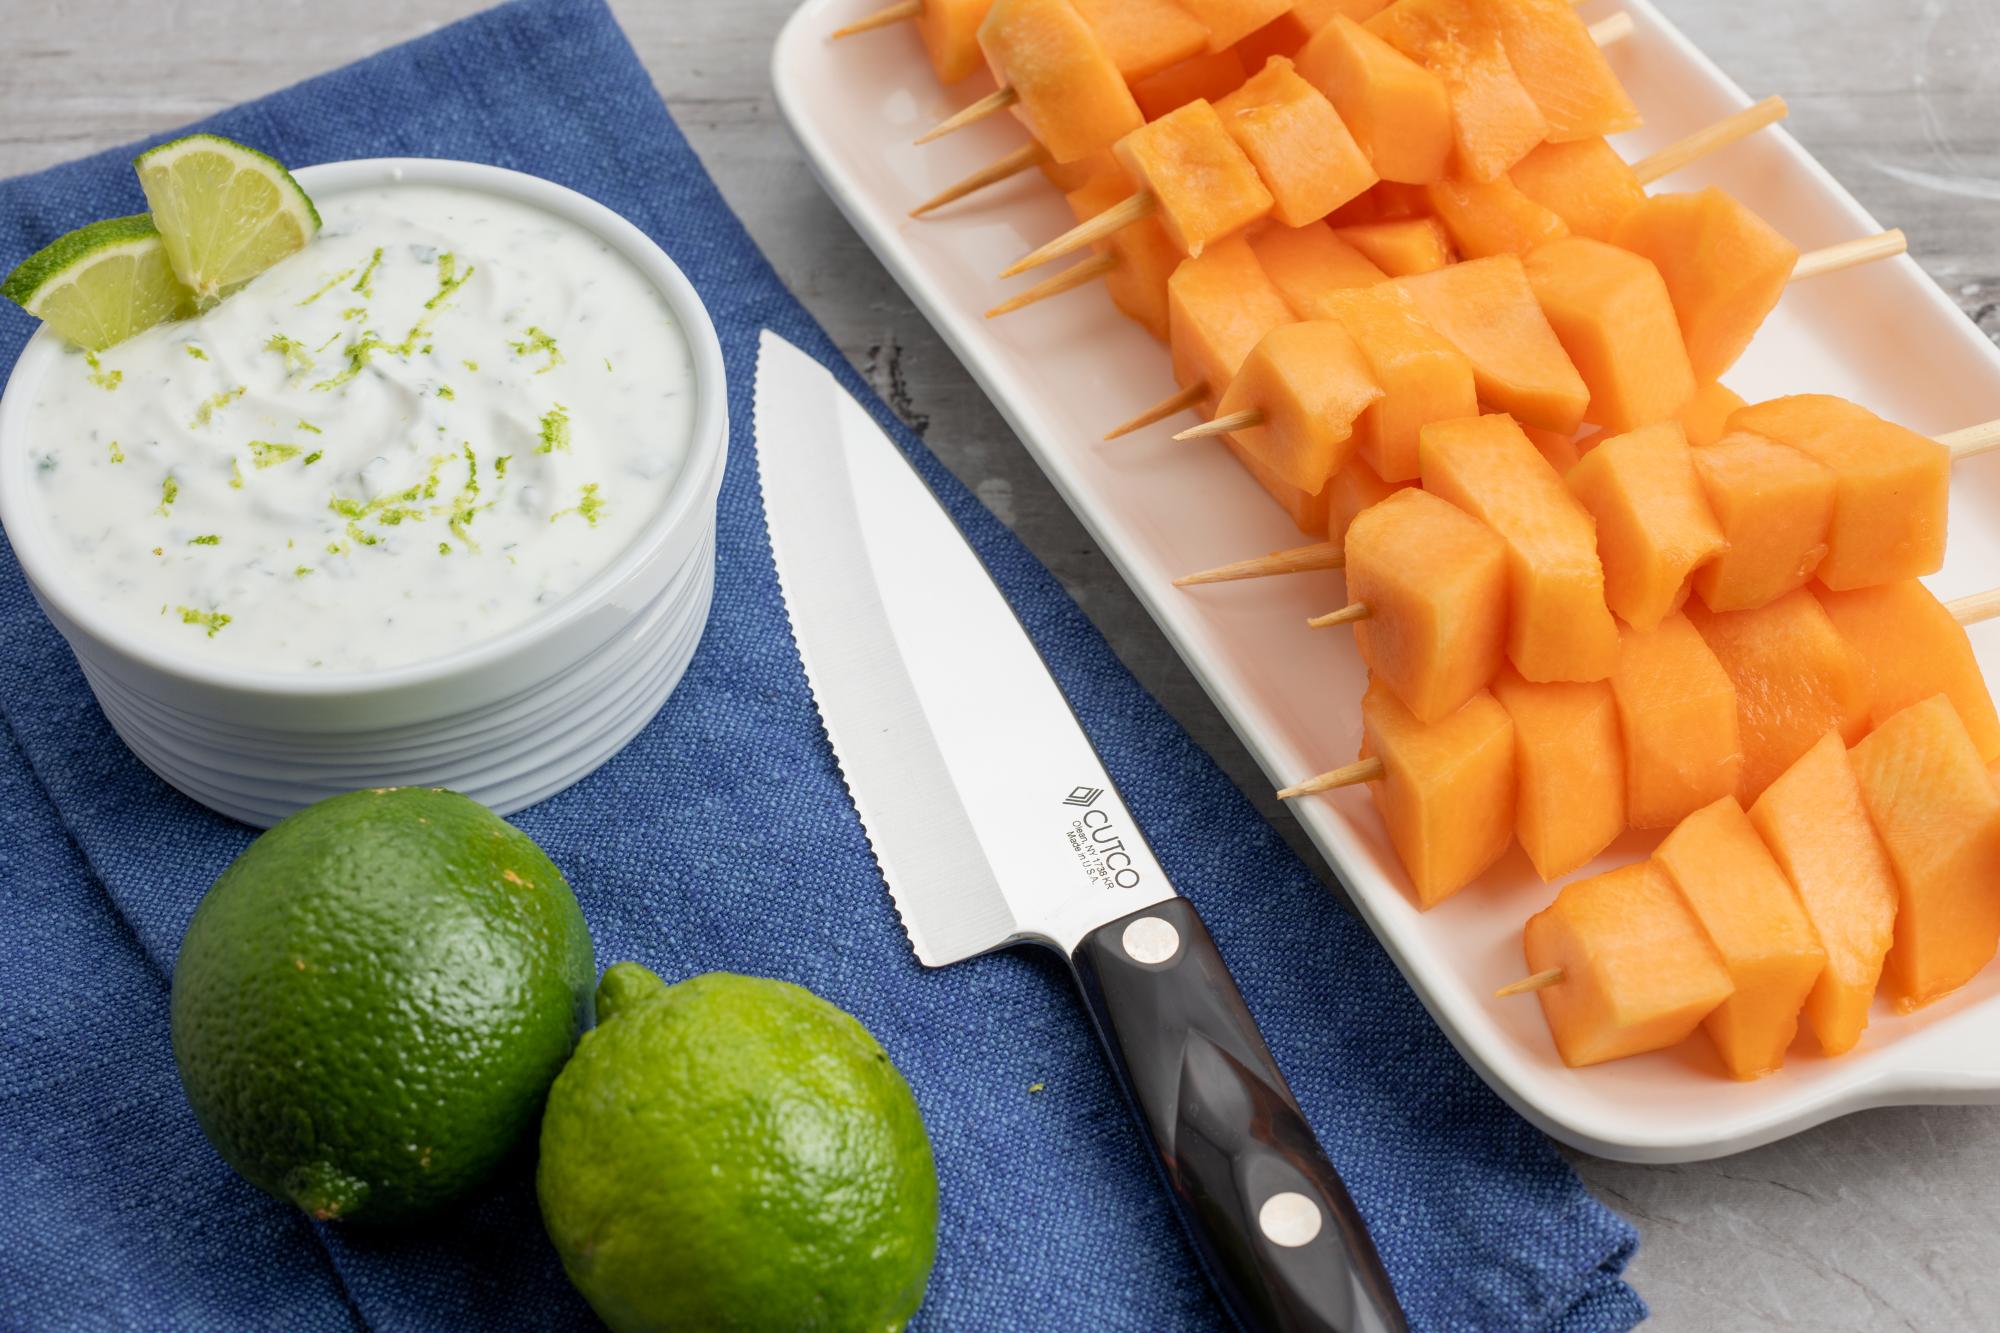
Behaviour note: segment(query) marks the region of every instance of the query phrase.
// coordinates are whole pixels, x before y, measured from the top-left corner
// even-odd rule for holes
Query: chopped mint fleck
[[[120,464],[126,461],[126,456],[118,441],[112,440],[109,446],[110,462],[114,464]]]
[[[301,466],[309,466],[320,460],[323,456],[323,451],[319,450],[314,450],[306,455]]]
[[[449,384],[440,384],[437,390],[437,396],[446,400],[455,400],[455,393]]]
[[[219,534],[203,534],[190,539],[187,544],[195,546],[218,546],[220,542]]]
[[[114,369],[107,372],[103,370],[97,354],[87,350],[84,355],[88,370],[88,377],[91,383],[107,391],[115,391],[124,378],[122,370]]]
[[[177,607],[183,624],[202,627],[206,630],[207,637],[212,638],[231,621],[232,617],[219,611],[209,612],[202,612],[186,606]]]
[[[300,342],[281,333],[272,335],[265,345],[266,349],[280,353],[284,358],[288,374],[296,373],[311,369],[314,363],[312,356]]]
[[[351,267],[337,274],[309,296],[295,303],[299,307],[311,305],[332,289],[343,282],[355,272]]]
[[[200,347],[193,343],[187,343],[182,345],[184,352],[191,358],[205,362],[209,360],[207,353]]]
[[[233,389],[220,392],[212,396],[199,405],[191,424],[192,428],[202,428],[210,423],[216,411],[226,407],[243,397],[247,390],[245,386],[239,386]]]
[[[566,409],[562,404],[557,404],[541,418],[539,434],[541,442],[537,448],[537,453],[550,453],[556,451],[569,452],[571,445],[570,423]]]
[[[438,292],[425,303],[425,310],[435,310],[476,273],[476,266],[468,266],[463,274],[457,274],[455,253],[446,252],[439,255],[437,261],[440,286]]]
[[[162,516],[168,515],[170,508],[178,498],[179,488],[175,478],[170,473],[164,480],[162,488],[162,502],[155,512]]]
[[[322,434],[321,429],[304,419],[300,419],[297,424],[296,428],[316,435]]]
[[[523,340],[510,342],[509,345],[517,356],[526,357],[546,354],[547,361],[536,370],[537,374],[546,373],[565,361],[553,336],[536,326],[530,325]]]
[[[373,274],[383,258],[383,248],[376,247],[369,261],[353,286],[352,290],[364,296],[372,296],[371,283]]]
[[[574,513],[585,519],[589,526],[595,527],[604,510],[604,502],[599,495],[599,485],[595,483],[585,483],[581,489],[581,497],[578,505],[552,514],[550,520],[551,524],[567,514]]]
[[[255,467],[260,470],[281,464],[299,455],[302,451],[296,445],[263,441],[250,441],[247,446],[252,454]]]

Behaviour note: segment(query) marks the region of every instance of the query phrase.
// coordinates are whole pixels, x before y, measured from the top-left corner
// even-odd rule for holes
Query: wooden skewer
[[[1601,47],[1610,45],[1630,37],[1635,29],[1634,21],[1628,12],[1620,11],[1588,26],[1588,31],[1595,44]]]
[[[1366,620],[1372,618],[1372,610],[1366,603],[1355,602],[1328,613],[1307,619],[1307,626],[1314,629],[1331,627]]]
[[[1937,436],[1937,441],[1949,449],[1955,462],[1962,459],[2000,448],[2000,418]]]
[[[1131,224],[1153,215],[1158,209],[1158,200],[1151,192],[1142,190],[1107,208],[1003,269],[1000,277],[1010,277],[1051,260],[1084,248]]]
[[[1907,239],[1900,229],[1893,228],[1875,235],[1859,238],[1806,253],[1800,257],[1790,280],[1795,282],[1839,271],[1877,260],[1903,254],[1907,249]]]
[[[1534,992],[1562,983],[1566,976],[1564,969],[1557,967],[1538,972],[1497,989],[1494,993],[1495,998],[1504,998]]]
[[[1019,100],[1019,93],[1011,86],[1004,86],[972,103],[933,127],[913,142],[918,145],[926,144],[1010,107]]]
[[[923,0],[895,0],[897,1],[866,17],[838,28],[831,35],[831,41],[888,26],[916,17],[921,13]]]
[[[919,217],[998,182],[1041,165],[1050,159],[1047,150],[1038,142],[1033,140],[943,190],[911,210],[909,216]]]
[[[1210,391],[1205,381],[1200,381],[1174,393],[1132,418],[1106,432],[1102,438],[1107,441],[1115,439],[1200,405],[1209,395]]]
[[[1945,608],[1961,626],[1977,623],[2000,616],[2000,587],[1956,599],[1945,604]]]
[[[1261,408],[1248,408],[1221,416],[1176,433],[1172,438],[1179,441],[1221,435],[1262,425],[1265,418]]]
[[[1709,154],[1728,146],[1785,117],[1789,108],[1782,97],[1773,95],[1730,115],[1633,163],[1633,174],[1641,184],[1649,184]]]
[[[1291,799],[1328,790],[1382,779],[1386,774],[1381,758],[1372,756],[1340,768],[1323,773],[1292,786],[1281,789],[1276,794],[1279,799]]]
[[[1086,259],[1028,288],[985,312],[987,318],[994,318],[1084,285],[1111,271],[1120,261],[1115,253],[1105,252]]]
[[[1275,574],[1344,568],[1344,549],[1340,543],[1320,542],[1279,551],[1186,575],[1174,580],[1174,586],[1183,587],[1261,577]]]

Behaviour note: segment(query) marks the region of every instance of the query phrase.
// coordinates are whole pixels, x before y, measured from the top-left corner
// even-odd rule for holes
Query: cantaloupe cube
[[[1623,749],[1614,697],[1608,682],[1528,682],[1509,666],[1502,665],[1489,688],[1514,722],[1517,778],[1516,835],[1543,880],[1552,882],[1589,862],[1626,829]]]
[[[1184,388],[1204,383],[1217,396],[1229,384],[1249,352],[1266,333],[1294,318],[1282,295],[1265,274],[1247,243],[1240,237],[1232,237],[1209,248],[1202,256],[1181,261],[1168,281],[1169,337],[1175,380]]]
[[[1741,396],[1718,381],[1708,381],[1698,385],[1695,392],[1678,416],[1690,446],[1700,447],[1719,441],[1727,432],[1727,420],[1733,413],[1747,405]]]
[[[1362,253],[1337,237],[1327,225],[1316,223],[1294,228],[1275,224],[1258,229],[1247,238],[1253,253],[1298,319],[1334,318],[1332,296],[1349,289],[1371,287],[1388,276]]]
[[[1478,182],[1452,173],[1425,187],[1431,211],[1444,227],[1458,253],[1468,259],[1508,253],[1524,256],[1544,243],[1568,236],[1568,227],[1560,217],[1519,191],[1504,175],[1487,182]]]
[[[1627,629],[1622,633],[1617,668],[1611,679],[1625,747],[1628,821],[1635,829],[1669,827],[1696,810],[1736,790],[1743,760],[1734,687],[1714,654],[1684,615],[1675,613],[1650,632]]]
[[[1328,99],[1295,72],[1292,61],[1276,55],[1237,90],[1214,105],[1224,127],[1252,163],[1274,201],[1271,213],[1276,222],[1292,228],[1318,221],[1377,182],[1376,173]]]
[[[1514,817],[1513,727],[1504,709],[1484,690],[1456,711],[1433,723],[1419,722],[1384,685],[1372,684],[1363,699],[1364,753],[1381,757],[1385,772],[1383,779],[1368,784],[1391,841],[1409,877],[1419,907],[1425,910],[1455,893],[1499,859],[1512,842]]]
[[[1327,507],[1325,535],[1329,541],[1339,543],[1344,541],[1354,519],[1369,508],[1401,490],[1411,488],[1411,482],[1384,483],[1359,455],[1358,450],[1334,475],[1323,494]]]
[[[1057,162],[1071,162],[1108,147],[1144,123],[1124,78],[1088,24],[1068,0],[994,0],[978,32],[979,45],[998,82],[1013,89],[1018,96],[1012,111]]]
[[[1695,392],[1695,381],[1664,282],[1649,261],[1626,250],[1586,238],[1571,237],[1544,244],[1523,260],[1537,302],[1591,394],[1585,417],[1612,432],[1625,432],[1675,419]]]
[[[1836,731],[1849,743],[1859,739],[1869,724],[1866,665],[1846,642],[1809,592],[1800,588],[1758,609],[1716,613],[1695,602],[1686,613],[1735,686],[1739,731],[1744,757],[1737,790],[1738,800],[1747,805],[1827,731]]]
[[[1456,170],[1477,181],[1491,180],[1505,172],[1548,136],[1548,123],[1513,69],[1496,25],[1481,16],[1472,0],[1399,0],[1368,21],[1366,28],[1442,79],[1450,99]]]
[[[1603,574],[1590,515],[1510,418],[1498,414],[1427,424],[1419,437],[1422,486],[1489,525],[1508,546],[1510,598],[1507,654],[1522,675],[1532,681],[1603,679],[1611,675],[1618,658],[1619,633],[1605,601]]]
[[[1104,287],[1116,307],[1163,342],[1168,336],[1167,283],[1183,257],[1153,217],[1123,227],[1098,244],[1119,262],[1103,276]],[[1128,196],[1131,186],[1120,170],[1100,174],[1065,196],[1078,221],[1084,221]]]
[[[1432,422],[1476,415],[1478,409],[1470,362],[1422,318],[1408,293],[1389,284],[1329,294],[1322,303],[1327,315],[1340,321],[1358,344],[1384,394],[1356,421],[1355,451],[1379,477],[1391,481],[1411,481],[1420,475],[1419,440],[1422,427]]]
[[[1530,973],[1561,968],[1564,981],[1536,992],[1559,1053],[1566,1064],[1577,1068],[1669,1047],[1685,1039],[1734,989],[1720,957],[1663,869],[1646,860],[1566,885],[1551,905],[1529,919],[1523,933],[1523,954]]]
[[[1233,46],[1292,7],[1292,0],[1178,0],[1184,9],[1208,28],[1210,50],[1217,51]]]
[[[1108,56],[1128,83],[1157,73],[1208,49],[1208,29],[1175,0],[1070,0],[1092,30]]]
[[[1585,456],[1565,476],[1565,482],[1595,518],[1607,600],[1612,611],[1633,627],[1650,631],[1688,599],[1690,573],[1723,548],[1726,541],[1706,501],[1680,426],[1669,422],[1611,438]]]
[[[916,16],[914,24],[939,81],[947,85],[957,83],[981,68],[983,61],[977,38],[978,31],[992,0],[926,0]]]
[[[1591,393],[1542,312],[1520,259],[1507,255],[1467,261],[1434,272],[1399,278],[1396,283],[1414,297],[1425,320],[1470,360],[1481,401],[1530,425],[1557,431],[1574,431],[1581,424]]]
[[[1558,142],[1586,140],[1638,128],[1642,119],[1589,30],[1569,0],[1474,0],[1474,10],[1497,28],[1510,65],[1547,122],[1547,139]]]
[[[1241,57],[1233,49],[1198,54],[1147,77],[1132,81],[1130,91],[1146,120],[1157,120],[1182,106],[1198,100],[1216,101],[1238,88],[1246,79],[1248,72]]]
[[[1178,248],[1191,257],[1200,255],[1207,246],[1238,233],[1271,213],[1272,198],[1249,159],[1226,130],[1213,104],[1197,100],[1137,129],[1115,142],[1113,152],[1138,189],[1150,192],[1158,204],[1155,216]]]
[[[2000,798],[1951,702],[1940,694],[1897,713],[1852,749],[1850,758],[1870,816],[1896,870],[1899,895],[1893,943],[1885,965],[1885,986],[1905,1012],[1936,1000],[1963,986],[1993,958],[2000,929]]]
[[[1835,474],[1836,488],[1825,556],[1815,574],[1826,586],[1842,590],[1935,573],[1942,566],[1946,532],[1946,505],[1951,457],[1944,445],[1877,417],[1862,407],[1831,395],[1795,395],[1745,407],[1729,417],[1729,429],[1747,431],[1787,444],[1825,464]]]
[[[1419,184],[1440,178],[1446,168],[1453,145],[1451,103],[1445,84],[1437,77],[1347,16],[1336,16],[1309,39],[1298,55],[1298,72],[1329,98],[1383,180]]]
[[[1328,528],[1328,486],[1315,493],[1295,486],[1276,473],[1259,457],[1248,450],[1231,436],[1223,436],[1223,444],[1252,477],[1288,515],[1302,533],[1317,538],[1324,537]],[[1212,402],[1208,410],[1213,413]]]
[[[1289,323],[1272,329],[1251,351],[1217,405],[1222,416],[1253,409],[1263,415],[1263,423],[1232,432],[1238,443],[1291,485],[1310,492],[1320,491],[1351,450],[1354,420],[1383,394],[1362,354],[1339,321],[1326,320]]]
[[[1778,1069],[1797,1031],[1801,1009],[1827,963],[1827,954],[1792,887],[1736,800],[1724,797],[1685,818],[1658,847],[1653,858],[1666,870],[1718,952],[1735,991],[1702,1021],[1730,1075],[1738,1079],[1753,1079]]]
[[[1827,1055],[1839,1055],[1852,1048],[1862,1035],[1892,937],[1898,890],[1888,854],[1875,833],[1840,736],[1830,731],[1769,786],[1748,812],[1753,826],[1788,877],[1829,958],[1806,1001],[1803,1014]]]
[[[1523,432],[1559,475],[1565,476],[1581,459],[1578,438],[1571,432],[1552,431],[1530,425],[1522,424]]]
[[[1347,591],[1350,600],[1368,605],[1372,615],[1354,626],[1357,649],[1375,681],[1391,690],[1418,721],[1433,722],[1451,714],[1486,687],[1502,663],[1507,613],[1506,550],[1499,538],[1483,524],[1420,488],[1399,490],[1353,518],[1345,537]]]
[[[1863,663],[1868,685],[1870,726],[1879,726],[1907,707],[1942,693],[1956,710],[1984,763],[2000,759],[2000,719],[1965,630],[1920,581],[1905,580],[1846,591],[1816,590],[1816,596],[1835,627]]]
[[[1544,142],[1511,168],[1510,179],[1520,192],[1561,218],[1572,233],[1600,241],[1611,241],[1615,228],[1629,213],[1645,202],[1646,192],[1629,165],[1603,138],[1587,138],[1569,142]]]
[[[1432,217],[1385,220],[1336,228],[1336,235],[1361,252],[1392,277],[1432,272],[1453,263],[1455,257],[1443,226]]]
[[[1694,591],[1711,610],[1730,611],[1759,607],[1807,583],[1824,558],[1835,495],[1835,476],[1829,468],[1793,448],[1749,433],[1734,433],[1693,451],[1694,466],[1711,510],[1722,530],[1727,547],[1694,573]]]
[[[1715,380],[1734,364],[1779,299],[1796,265],[1799,250],[1765,222],[1722,190],[1712,187],[1698,193],[1653,195],[1616,226],[1611,241],[1652,260],[1667,284],[1697,380]]]
[[[1108,147],[1072,162],[1060,163],[1046,157],[1038,165],[1038,170],[1049,183],[1065,195],[1096,186],[1115,186],[1119,192],[1113,203],[1130,193],[1130,183]]]
[[[1240,41],[1232,48],[1258,68],[1271,55],[1295,57],[1308,40],[1337,17],[1343,15],[1358,23],[1387,7],[1389,0],[1300,0],[1290,9]]]

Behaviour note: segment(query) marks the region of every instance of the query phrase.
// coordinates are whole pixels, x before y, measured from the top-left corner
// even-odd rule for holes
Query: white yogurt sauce
[[[93,358],[67,351],[33,389],[28,425],[41,520],[74,588],[146,639],[187,657],[284,672],[356,671],[408,664],[465,647],[528,621],[606,567],[660,509],[688,450],[694,406],[690,345],[661,296],[634,266],[591,233],[535,207],[476,191],[436,186],[393,186],[338,194],[320,203],[325,225],[317,240],[196,319],[157,327]]]

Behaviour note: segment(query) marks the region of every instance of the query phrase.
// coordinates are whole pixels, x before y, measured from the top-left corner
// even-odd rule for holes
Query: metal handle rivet
[[[1145,964],[1158,964],[1166,962],[1176,954],[1180,946],[1180,935],[1172,924],[1158,917],[1146,916],[1130,922],[1122,933],[1121,940],[1125,952],[1135,961]]]
[[[1322,1209],[1310,1198],[1297,1192],[1285,1191],[1273,1195],[1265,1201],[1258,1214],[1259,1228],[1273,1244],[1289,1248],[1304,1246],[1318,1235],[1323,1225]]]

